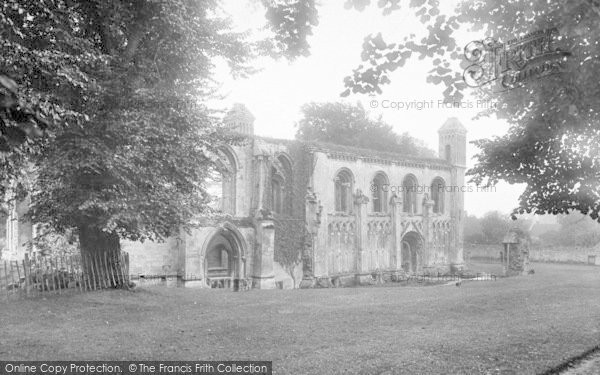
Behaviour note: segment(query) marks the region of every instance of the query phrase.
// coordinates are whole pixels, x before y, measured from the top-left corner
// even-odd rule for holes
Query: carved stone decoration
[[[318,207],[316,213],[316,224],[319,225],[321,224],[321,218],[322,214],[323,206],[322,206],[320,201],[318,201]]]
[[[361,189],[357,189],[355,195],[354,193],[354,198],[355,204],[359,205],[362,204],[366,204],[369,202],[369,198],[365,195],[363,193]]]
[[[390,199],[390,202],[392,206],[395,206],[399,208],[400,211],[402,209],[403,201],[403,200],[401,196],[398,196],[394,193]]]

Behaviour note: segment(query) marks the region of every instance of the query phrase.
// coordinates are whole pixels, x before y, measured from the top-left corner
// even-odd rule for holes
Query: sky
[[[342,0],[321,0],[319,7],[319,24],[308,41],[311,47],[311,55],[292,62],[284,60],[260,59],[254,64],[262,70],[245,79],[233,79],[224,66],[218,66],[216,78],[221,84],[219,93],[225,97],[214,105],[220,109],[228,109],[235,103],[244,103],[255,116],[255,134],[276,138],[293,139],[296,131],[295,124],[301,118],[300,107],[307,102],[332,102],[339,101],[360,102],[373,118],[380,116],[399,133],[408,132],[414,137],[421,139],[433,150],[438,150],[438,128],[450,117],[457,117],[468,130],[467,141],[504,134],[508,128],[507,124],[494,118],[473,119],[477,111],[493,103],[482,103],[467,97],[460,103],[463,108],[446,108],[443,102],[442,87],[426,83],[425,78],[432,65],[426,60],[413,59],[391,75],[392,83],[382,88],[384,93],[373,96],[356,94],[342,99],[339,94],[344,90],[343,78],[359,65],[364,36],[381,32],[386,42],[401,41],[403,37],[413,33],[417,35],[426,31],[423,25],[408,11],[402,10],[385,17],[375,5],[362,12],[344,9]],[[486,212],[496,210],[507,213],[518,205],[518,198],[525,186],[499,183],[494,191],[465,193],[465,208],[468,213],[481,216]],[[264,10],[253,1],[227,0],[223,3],[224,11],[231,15],[236,29],[255,31],[265,23]],[[467,167],[473,167],[473,155],[477,153],[477,148],[471,144],[467,144]],[[459,43],[465,45],[479,36],[466,32],[459,35]],[[444,4],[451,11],[454,1],[446,0]]]

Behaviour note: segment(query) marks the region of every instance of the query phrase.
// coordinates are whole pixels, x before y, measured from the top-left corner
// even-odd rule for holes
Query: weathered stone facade
[[[220,205],[222,217],[201,221],[200,228],[164,244],[125,244],[123,249],[130,253],[132,273],[177,276],[187,285],[212,286],[233,286],[233,280],[241,279],[257,288],[274,288],[279,281],[284,286],[291,286],[290,277],[276,261],[277,244],[285,240],[285,233],[276,233],[277,224],[286,221],[299,224],[295,227],[306,232],[301,261],[296,272],[298,277],[303,276],[302,286],[328,285],[341,279],[363,282],[369,280],[372,273],[430,273],[463,267],[462,229],[464,216],[463,206],[464,176],[466,161],[466,130],[456,119],[449,119],[439,130],[439,158],[424,159],[336,145],[271,139],[253,136],[253,116],[241,105],[236,105],[225,120],[233,129],[247,136],[247,140],[223,148],[223,161],[230,173],[222,177]]]
[[[210,218],[199,218],[195,229],[163,243],[124,242],[121,247],[130,254],[130,274],[178,281],[187,286],[268,288],[370,282],[373,275],[387,275],[432,273],[463,265],[463,246],[462,241],[464,176],[466,160],[466,130],[456,119],[449,119],[439,130],[439,158],[419,158],[337,145],[272,139],[254,136],[254,118],[243,105],[236,105],[224,120],[233,130],[245,136],[244,140],[222,148],[221,159],[225,170],[218,187],[218,207],[223,214]],[[9,217],[7,229],[9,249],[4,255],[13,257],[24,240],[18,239],[19,232],[31,238],[31,229],[17,231],[18,206]],[[280,256],[291,249],[291,256]]]

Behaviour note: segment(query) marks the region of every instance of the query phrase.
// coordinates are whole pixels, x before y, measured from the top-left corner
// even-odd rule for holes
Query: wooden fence
[[[26,296],[41,296],[51,294],[59,294],[73,291],[80,292],[129,285],[129,255],[125,252],[116,253],[112,252],[102,252],[83,257],[79,254],[65,255],[35,256],[31,258],[27,256],[21,261],[0,261],[0,297],[15,298]]]

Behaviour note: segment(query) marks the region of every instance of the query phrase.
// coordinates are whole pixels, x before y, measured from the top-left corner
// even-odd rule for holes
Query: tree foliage
[[[600,224],[588,217],[577,213],[573,213],[568,215],[561,215],[558,219],[560,226],[558,230],[541,233],[540,238],[545,245],[593,247],[600,243]]]
[[[355,105],[338,102],[336,103],[313,103],[305,104],[302,108],[303,117],[297,125],[297,131],[296,138],[300,140],[325,142],[389,152],[394,152],[409,155],[427,157],[434,157],[435,152],[426,147],[423,141],[411,137],[408,133],[396,134],[391,126],[383,122],[381,118],[374,120],[370,119],[360,103]]]
[[[448,99],[459,100],[467,93],[461,69],[465,67],[463,44],[458,42],[458,31],[470,30],[479,32],[481,41],[488,37],[503,42],[543,29],[557,28],[559,36],[556,40],[572,56],[563,61],[564,68],[562,73],[528,81],[524,84],[506,91],[479,90],[473,93],[481,98],[498,102],[497,107],[483,112],[481,116],[494,115],[510,123],[510,129],[504,136],[475,141],[480,153],[476,155],[477,166],[468,172],[475,183],[489,185],[504,179],[510,183],[527,183],[526,188],[513,214],[528,212],[557,214],[577,210],[599,220],[600,206],[600,151],[599,102],[600,86],[596,83],[600,69],[600,43],[596,40],[600,30],[600,4],[594,0],[575,1],[515,0],[492,2],[476,0],[460,2],[453,14],[442,14],[439,0],[412,0],[407,4],[398,0],[377,1],[384,14],[390,14],[405,6],[424,24],[426,36],[419,40],[415,34],[408,35],[401,41],[386,42],[381,34],[367,36],[363,45],[362,64],[345,80],[346,90],[343,94],[381,92],[381,86],[391,83],[391,73],[401,67],[411,58],[427,59],[433,65],[426,81],[445,87],[444,93]],[[369,0],[346,0],[346,7],[361,10],[373,3]]]
[[[267,10],[265,15],[269,23],[269,27],[274,33],[274,39],[271,44],[271,50],[275,52],[274,57],[281,55],[291,58],[295,58],[301,56],[307,56],[311,53],[307,38],[312,34],[312,28],[318,25],[318,12],[316,7],[315,0],[288,1],[284,0],[262,0],[262,4]]]
[[[466,243],[479,244],[500,244],[509,230],[517,230],[526,237],[530,237],[530,231],[531,221],[520,218],[515,221],[510,220],[509,216],[498,211],[486,212],[481,218],[471,215],[466,217],[465,222],[464,240]]]
[[[272,54],[293,58],[308,53],[307,44],[303,42],[316,20],[316,14],[303,18],[314,4],[308,0],[301,3],[307,6],[303,14],[285,13],[291,3],[282,1],[269,2],[268,21],[281,23],[273,24],[274,36],[269,40],[249,41],[246,33],[231,32],[230,20],[221,15],[219,2],[215,0],[132,0],[110,1],[45,0],[39,1],[7,0],[0,5],[0,24],[2,28],[0,51],[0,70],[23,86],[18,99],[27,106],[39,109],[41,116],[53,120],[46,136],[35,144],[35,152],[28,153],[29,161],[34,163],[37,177],[32,193],[31,220],[49,224],[51,228],[61,232],[73,227],[78,228],[82,248],[118,248],[119,238],[136,240],[165,238],[188,224],[194,215],[205,212],[208,199],[204,183],[206,176],[218,167],[216,147],[230,137],[223,131],[217,116],[202,104],[213,91],[212,73],[217,59],[226,61],[234,75],[244,75],[252,72],[252,59],[266,52],[265,48],[277,48]],[[301,32],[286,36],[278,34],[296,24]]]

